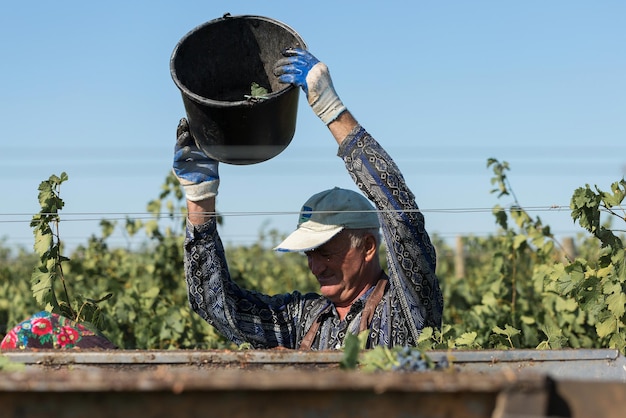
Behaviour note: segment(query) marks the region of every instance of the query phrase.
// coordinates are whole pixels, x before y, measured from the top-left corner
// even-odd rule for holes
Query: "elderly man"
[[[215,201],[219,183],[218,162],[209,158],[196,147],[184,119],[179,123],[173,170],[185,189],[188,208],[187,237],[185,243],[185,271],[190,305],[194,311],[234,343],[249,343],[256,348],[282,347],[309,350],[341,349],[347,335],[368,332],[366,347],[404,345],[415,345],[422,329],[427,326],[440,328],[443,305],[438,279],[435,274],[436,256],[414,197],[395,163],[376,141],[365,131],[346,108],[335,91],[327,66],[303,49],[288,49],[276,64],[275,73],[281,82],[294,84],[303,89],[314,112],[326,125],[339,146],[338,155],[361,192],[334,188],[315,194],[302,206],[297,229],[276,247],[277,251],[301,252],[306,255],[310,269],[320,284],[320,294],[303,294],[296,290],[290,293],[271,296],[240,288],[231,280],[222,244],[216,228]],[[386,244],[388,271],[383,271],[379,257],[381,230]]]

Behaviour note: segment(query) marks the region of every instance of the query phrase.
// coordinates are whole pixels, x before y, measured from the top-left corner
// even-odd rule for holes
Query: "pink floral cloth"
[[[8,332],[0,344],[0,350],[41,348],[45,349],[77,348],[98,348],[113,349],[117,347],[106,338],[93,332],[83,325],[60,315],[45,311],[41,311],[24,320]]]

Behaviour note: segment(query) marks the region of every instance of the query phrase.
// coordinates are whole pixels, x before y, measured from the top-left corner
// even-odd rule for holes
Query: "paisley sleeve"
[[[438,279],[435,274],[436,266],[436,256],[434,247],[426,230],[424,217],[415,201],[415,197],[407,185],[397,165],[375,139],[361,127],[357,126],[342,143],[337,154],[343,159],[347,169],[356,185],[374,204],[379,212],[381,227],[387,248],[387,259],[391,283],[399,300],[393,302],[398,303],[407,318],[412,318],[411,332],[416,340],[423,328],[427,326],[440,328],[442,319],[443,301]]]
[[[227,338],[237,344],[246,342],[257,348],[269,348],[278,346],[289,347],[295,345],[295,333],[294,318],[298,317],[301,295],[297,292],[271,296],[243,289],[231,280],[223,246],[216,229],[216,223],[214,218],[205,224],[197,227],[188,224],[185,242],[185,275],[189,302],[192,309]]]

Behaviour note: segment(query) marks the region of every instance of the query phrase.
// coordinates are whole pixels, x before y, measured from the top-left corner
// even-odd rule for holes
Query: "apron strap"
[[[311,325],[311,326],[307,332],[300,345],[300,350],[310,350],[314,339],[321,325],[322,319],[324,315],[330,311],[331,305],[329,304],[326,308],[319,313],[317,317]]]
[[[361,317],[359,329],[359,333],[364,331],[369,328],[374,315],[375,309],[382,299],[384,295],[388,282],[388,278],[384,272],[383,272],[370,296],[367,301]]]

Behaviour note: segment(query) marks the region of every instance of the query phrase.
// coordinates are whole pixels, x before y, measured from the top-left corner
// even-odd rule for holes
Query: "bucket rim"
[[[178,52],[183,43],[198,31],[208,26],[222,21],[235,19],[248,20],[259,20],[269,22],[281,27],[291,34],[301,43],[303,48],[307,50],[307,45],[298,32],[290,26],[279,20],[265,16],[248,14],[240,15],[231,15],[228,12],[221,17],[207,21],[196,26],[185,34],[177,43],[170,57],[170,74],[177,87],[183,92],[185,96],[202,105],[209,105],[213,107],[222,107],[226,108],[231,107],[252,106],[257,104],[261,104],[267,100],[277,98],[299,87],[292,84],[285,84],[284,88],[268,94],[264,96],[264,100],[253,100],[225,101],[212,99],[201,96],[191,91],[181,82],[176,73],[175,64],[175,60]]]

